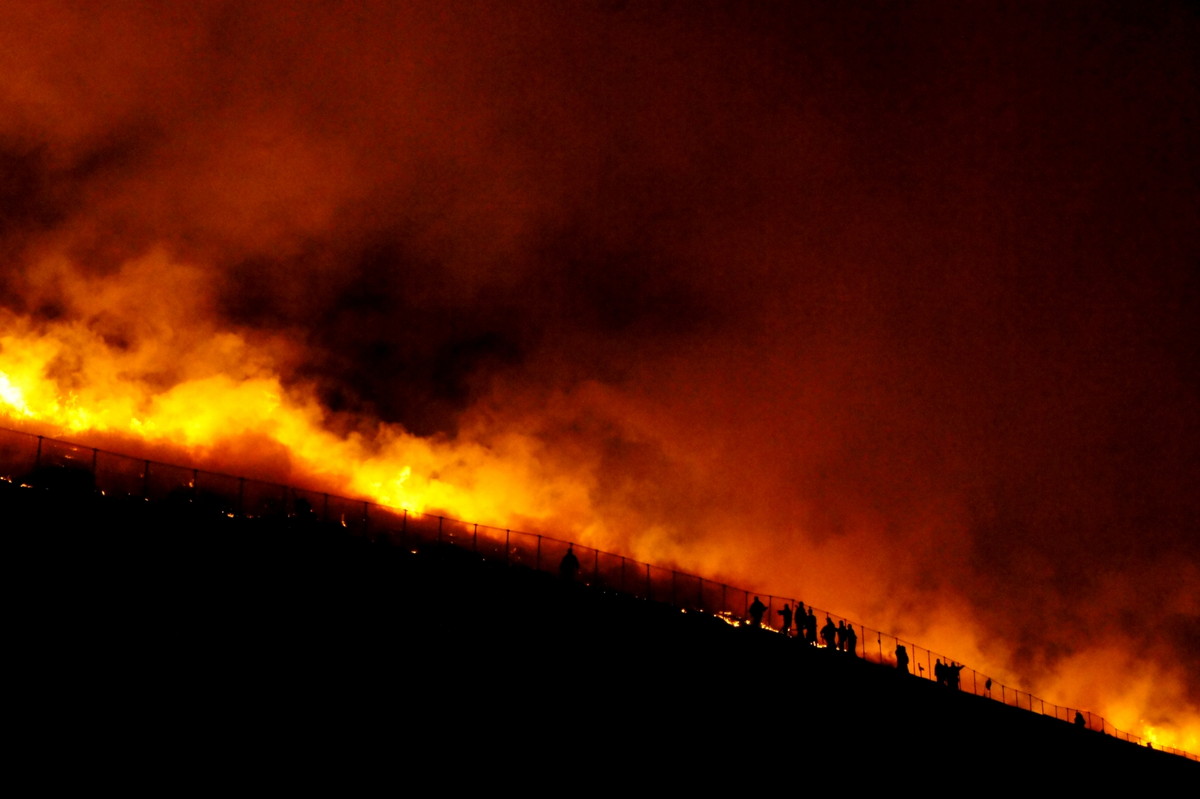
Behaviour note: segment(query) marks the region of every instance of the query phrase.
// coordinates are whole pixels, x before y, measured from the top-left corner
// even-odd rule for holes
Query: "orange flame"
[[[539,437],[477,419],[457,438],[414,436],[395,424],[338,418],[319,403],[314,385],[285,379],[294,349],[283,338],[269,339],[212,327],[208,289],[200,271],[156,253],[125,265],[117,279],[63,282],[71,314],[47,323],[12,314],[0,315],[0,414],[15,425],[47,424],[83,441],[97,436],[181,450],[180,456],[296,485],[364,498],[417,513],[433,511],[494,525],[546,531],[643,560],[670,563],[710,578],[747,581],[784,596],[795,591],[795,576],[786,565],[737,542],[738,519],[711,519],[725,534],[694,546],[668,524],[658,522],[634,531],[593,504],[594,489],[604,475],[580,453],[551,453]],[[1113,651],[1101,657],[1091,650],[1066,661],[1055,678],[1032,687],[1053,702],[1098,710],[1114,724],[1155,743],[1193,750],[1200,748],[1200,718],[1168,721],[1147,718],[1144,709],[1152,700],[1150,689],[1174,679],[1167,673],[1129,675],[1137,666]],[[1008,655],[996,645],[979,646],[974,626],[957,609],[946,607],[923,608],[918,625],[911,610],[866,620],[875,626],[890,625],[935,650],[987,672],[1010,685],[1021,685],[1021,678],[1004,667]],[[846,588],[839,568],[823,581],[810,572],[806,589],[879,614],[881,605],[870,593],[870,574],[882,574],[889,565],[862,559],[852,535],[843,541],[814,546],[808,554],[815,562],[853,563],[863,577],[860,588]],[[43,281],[70,271],[62,263],[47,263],[38,272]],[[1183,705],[1182,690],[1171,694]]]

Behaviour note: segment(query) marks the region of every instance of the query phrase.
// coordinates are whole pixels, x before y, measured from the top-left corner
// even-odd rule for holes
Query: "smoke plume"
[[[939,648],[1133,728],[1165,730],[1178,745],[1200,746],[1200,613],[1198,303],[1197,14],[1187,3],[918,3],[437,3],[11,3],[0,11],[0,358],[49,379],[56,408],[90,400],[142,421],[169,406],[199,417],[217,388],[275,398],[235,432],[258,436],[283,402],[341,453],[365,463],[401,446],[415,481],[458,487],[430,505],[486,522],[518,523],[828,607]],[[272,444],[258,467],[297,469],[298,449]],[[201,431],[171,433],[191,447],[229,431],[223,416]]]

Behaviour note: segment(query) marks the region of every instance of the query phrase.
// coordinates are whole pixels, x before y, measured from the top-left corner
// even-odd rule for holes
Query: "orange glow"
[[[508,430],[457,440],[413,436],[398,426],[369,421],[341,434],[330,429],[334,417],[317,402],[312,386],[283,380],[267,351],[255,348],[242,333],[209,331],[195,312],[203,303],[156,312],[138,323],[153,335],[115,347],[90,325],[78,321],[40,322],[7,314],[0,329],[0,409],[7,425],[60,431],[72,439],[128,449],[140,442],[224,471],[253,470],[255,476],[356,497],[416,513],[432,512],[503,527],[536,529],[602,549],[736,583],[760,585],[785,596],[791,587],[786,567],[768,562],[760,570],[741,546],[722,547],[714,537],[690,549],[668,525],[653,526],[632,535],[590,505],[589,492],[596,477],[585,468],[568,470],[534,438]],[[1029,687],[1003,665],[997,647],[980,648],[972,621],[949,606],[923,608],[919,615],[896,613],[869,622],[898,630],[926,647],[1048,700],[1105,714],[1112,725],[1162,745],[1197,750],[1199,722],[1165,724],[1144,718],[1152,682],[1172,679],[1165,673],[1130,679],[1116,651],[1098,659],[1093,651],[1066,662],[1054,679]],[[188,268],[167,269],[161,255],[126,267],[126,291],[162,291],[161,281],[187,280]],[[873,605],[870,594],[812,580],[807,588],[865,607]],[[816,547],[812,556],[832,562],[847,560],[846,553]],[[861,646],[875,657],[878,643],[858,622]],[[181,336],[173,331],[197,325],[204,335]],[[90,296],[99,286],[81,284],[77,296]],[[721,617],[735,627],[746,622],[727,614]],[[181,315],[172,332],[169,312]]]
[[[1200,750],[1200,536],[1197,252],[1195,13],[1177,0],[1140,6],[1135,26],[1120,2],[1084,14],[1055,4],[957,4],[954,13],[802,3],[647,4],[413,0],[403,3],[44,3],[0,3],[0,425],[134,455],[564,539],[750,590],[778,609],[786,596],[851,619],[868,654],[892,658],[897,634],[908,644],[914,674],[939,655],[1163,745]]]
[[[238,334],[211,335],[190,343],[190,361],[173,382],[162,382],[156,368],[168,354],[159,341],[116,349],[82,323],[35,323],[6,316],[0,340],[0,410],[9,426],[48,425],[84,442],[102,432],[124,442],[166,446],[183,457],[230,470],[251,468],[296,485],[360,497],[416,513],[431,511],[505,527],[533,527],[612,551],[624,545],[633,558],[682,567],[705,576],[767,584],[783,596],[789,587],[785,575],[737,564],[738,552],[709,545],[692,551],[672,540],[672,529],[652,528],[633,538],[620,535],[588,506],[588,486],[586,473],[551,475],[540,469],[537,441],[509,432],[488,442],[416,438],[399,427],[382,423],[340,435],[325,427],[331,416],[313,397],[311,386],[288,384],[269,367],[269,359]],[[1133,665],[1103,667],[1119,656],[1115,651],[1097,660],[1093,653],[1067,662],[1055,679],[1032,689],[1045,699],[1107,715],[1111,724],[1162,745],[1198,750],[1198,722],[1182,725],[1146,721],[1142,715],[1155,680],[1171,679],[1165,673],[1133,679],[1120,673]],[[876,624],[894,624],[918,637],[921,646],[946,654],[1025,692],[1031,688],[977,645],[970,621],[943,606],[927,609],[915,626],[912,618],[877,619]],[[737,627],[745,622],[725,613],[721,618]],[[837,552],[816,553],[822,558],[842,559]],[[834,597],[838,592],[832,583],[822,592]],[[875,647],[870,637],[863,637],[863,649]]]
[[[205,321],[205,294],[196,281],[196,270],[154,256],[127,265],[118,281],[81,282],[71,294],[81,306],[107,309],[99,320],[39,323],[10,314],[0,316],[0,409],[12,425],[42,423],[78,440],[93,441],[96,434],[171,448],[184,457],[227,470],[250,470],[253,476],[354,496],[419,514],[428,510],[507,526],[549,524],[585,517],[587,488],[572,476],[556,477],[538,469],[538,442],[512,431],[477,442],[415,437],[398,426],[368,421],[340,435],[327,428],[332,416],[316,402],[312,385],[285,382],[267,354],[238,333],[211,330]],[[95,328],[136,319],[118,347]],[[570,524],[578,537],[595,536],[603,527],[596,523]],[[140,296],[189,298],[141,306]]]

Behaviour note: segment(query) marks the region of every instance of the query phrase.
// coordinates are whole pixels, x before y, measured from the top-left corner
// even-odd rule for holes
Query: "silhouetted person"
[[[1080,711],[1076,711],[1074,721],[1075,726],[1082,728],[1086,726],[1086,722],[1084,717]]]
[[[857,656],[856,645],[857,647],[857,636],[851,623],[846,626],[845,639],[845,650],[855,656]]]
[[[845,646],[846,629],[844,620],[840,620],[835,634],[836,636],[836,649],[839,651],[843,651]]]
[[[940,658],[936,660],[934,668],[935,681],[939,684],[945,684],[946,680],[946,675],[945,666],[941,663]]]
[[[753,626],[757,628],[761,626],[763,616],[767,608],[756,595],[753,603],[749,606],[749,612]]]
[[[832,649],[836,646],[837,629],[828,615],[826,621],[821,630],[821,636],[827,648]]]
[[[990,697],[990,693],[992,686],[992,680],[989,676],[985,683],[985,689]]]
[[[897,669],[905,674],[909,674],[909,657],[905,646],[898,644],[896,648],[896,655]]]
[[[818,631],[817,620],[814,609],[810,606],[807,613],[805,626],[806,630],[806,641],[813,646],[817,646]]]
[[[311,503],[305,497],[296,497],[293,504],[293,515],[299,519],[306,520],[315,516]]]
[[[782,631],[785,636],[789,635],[792,622],[793,614],[791,609],[787,603],[785,603],[784,608],[777,613],[782,616]]]
[[[956,690],[960,689],[961,672],[965,666],[960,664],[945,666],[946,680],[946,684],[950,687]]]
[[[573,581],[580,567],[580,563],[573,551],[573,544],[569,544],[568,550],[561,560],[559,567],[560,577],[567,582]]]

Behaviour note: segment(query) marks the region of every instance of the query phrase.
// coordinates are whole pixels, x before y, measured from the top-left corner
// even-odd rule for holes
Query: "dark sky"
[[[418,3],[10,3],[0,14],[0,303],[29,325],[79,321],[125,349],[145,344],[137,312],[70,289],[80,281],[131,280],[122,266],[156,250],[204,275],[172,338],[178,362],[187,361],[189,331],[233,330],[262,348],[291,382],[317,385],[329,410],[396,423],[422,436],[487,443],[515,430],[541,444],[540,469],[577,476],[618,545],[736,577],[916,634],[933,617],[970,625],[986,657],[1043,686],[1096,651],[1149,680],[1155,724],[1174,712],[1200,719],[1200,582],[1198,109],[1198,15],[1192,3],[1020,2],[440,2]]]

